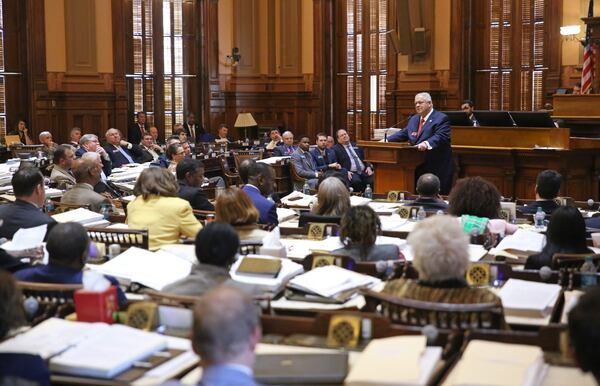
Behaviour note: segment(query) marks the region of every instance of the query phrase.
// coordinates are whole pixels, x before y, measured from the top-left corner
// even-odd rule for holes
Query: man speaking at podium
[[[451,144],[451,131],[448,117],[444,114],[433,109],[432,99],[429,93],[423,92],[415,95],[415,106],[416,114],[410,118],[406,127],[395,134],[388,137],[388,142],[400,142],[407,141],[419,151],[426,152],[424,162],[415,169],[415,182],[422,174],[429,173],[434,173],[440,180],[440,193],[446,195],[449,193],[451,187],[453,172],[453,166]]]

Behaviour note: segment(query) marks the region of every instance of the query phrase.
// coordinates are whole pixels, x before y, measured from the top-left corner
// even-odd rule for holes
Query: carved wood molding
[[[220,75],[220,88],[222,92],[231,93],[239,92],[244,93],[279,92],[292,92],[296,93],[301,92],[312,93],[314,84],[313,81],[313,74],[305,74],[301,75],[292,75],[288,76],[282,75],[268,75],[240,76]]]
[[[53,92],[79,92],[88,93],[111,92],[114,90],[113,73],[98,73],[95,75],[78,75],[62,72],[47,72],[48,91]]]

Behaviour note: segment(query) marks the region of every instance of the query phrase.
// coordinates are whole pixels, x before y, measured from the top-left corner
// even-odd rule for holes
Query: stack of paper
[[[474,340],[470,342],[460,360],[443,385],[448,386],[465,386],[469,385],[490,386],[532,386],[541,385],[548,367],[544,364],[542,351],[540,347]]]
[[[358,273],[333,265],[316,268],[301,275],[297,276],[289,281],[288,287],[311,294],[315,294],[325,298],[333,298],[341,293],[364,287],[371,287],[381,282],[381,279]]]
[[[256,161],[258,162],[264,163],[266,164],[273,165],[280,161],[291,158],[289,157],[291,156],[275,156],[267,158],[258,160]]]
[[[166,286],[189,275],[192,265],[190,261],[173,254],[160,250],[153,252],[135,247],[132,247],[108,262],[101,265],[86,265],[89,269],[94,270],[103,274],[113,276],[125,282],[136,282],[159,291]]]
[[[45,192],[46,198],[55,198],[62,197],[63,193],[63,191],[59,189],[51,188],[45,188]]]
[[[97,213],[84,208],[80,208],[68,211],[58,214],[53,215],[52,218],[56,221],[60,223],[73,222],[77,222],[83,225],[86,224],[101,221],[104,219],[102,214]]]
[[[437,364],[441,358],[442,347],[426,347],[426,336],[404,336],[381,339],[375,339],[371,341],[353,366],[345,381],[345,385],[349,386],[402,385],[426,385],[431,377]]]
[[[542,318],[550,315],[562,290],[560,285],[543,283],[514,279],[509,279],[504,285],[500,291],[499,295],[502,301],[504,311],[506,316],[517,316],[535,318]]]
[[[402,204],[393,202],[371,202],[368,204],[377,214],[382,215],[390,215],[396,212]]]
[[[296,211],[292,210],[293,209],[281,208],[277,208],[276,211],[277,211],[278,223],[282,223],[288,220],[296,217],[297,215]]]
[[[281,259],[267,256],[255,255],[249,255],[246,257],[251,257],[272,260],[281,260],[281,269],[275,278],[238,274],[237,270],[242,261],[240,257],[232,266],[230,270],[230,275],[233,280],[236,281],[257,286],[260,286],[261,290],[268,292],[277,293],[281,291],[285,285],[291,278],[300,274],[304,271],[303,266],[288,259]]]
[[[512,235],[506,236],[498,245],[497,247],[491,249],[489,254],[496,255],[505,255],[509,257],[519,257],[515,255],[526,254],[532,254],[540,252],[543,248],[545,243],[545,235],[537,232],[519,229]]]
[[[369,204],[372,200],[368,198],[353,195],[351,196],[350,197],[350,202],[351,206],[358,206],[365,205]]]
[[[296,207],[308,208],[312,204],[316,204],[317,200],[316,196],[308,195],[298,191],[294,191],[289,194],[281,199],[282,203],[289,206]]]

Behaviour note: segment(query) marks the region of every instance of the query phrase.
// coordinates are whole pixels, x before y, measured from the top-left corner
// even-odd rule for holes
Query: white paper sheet
[[[29,249],[38,247],[43,245],[43,241],[47,231],[47,223],[39,226],[30,228],[21,228],[13,235],[12,242],[3,244],[1,247],[7,251],[17,251]]]

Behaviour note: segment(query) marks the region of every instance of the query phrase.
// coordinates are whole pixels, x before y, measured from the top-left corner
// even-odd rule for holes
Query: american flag
[[[583,65],[581,81],[581,94],[587,94],[591,92],[593,76],[594,76],[595,52],[595,46],[591,40],[591,29],[589,25],[586,28],[586,34],[585,39],[583,43],[584,44]],[[593,17],[593,0],[590,0],[589,5],[588,13],[588,17]]]

